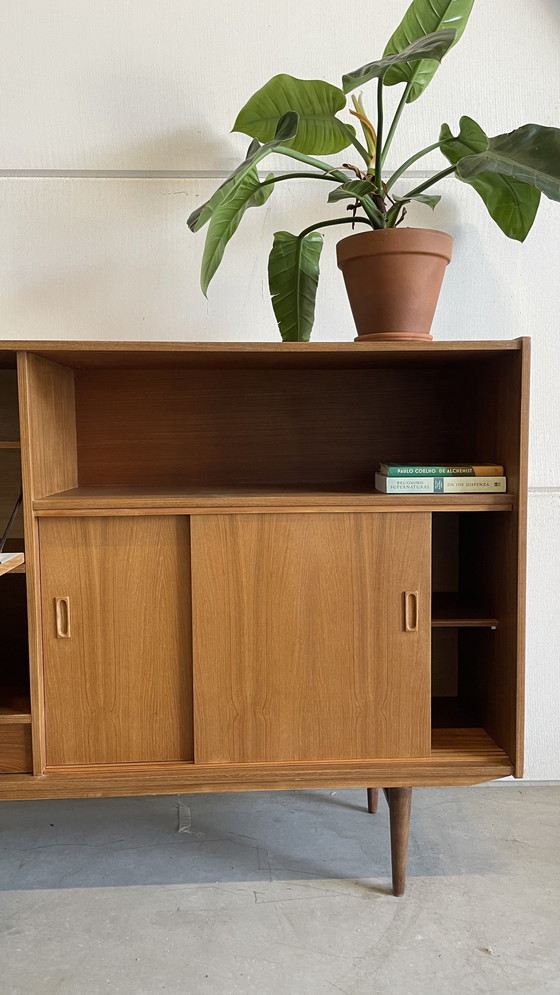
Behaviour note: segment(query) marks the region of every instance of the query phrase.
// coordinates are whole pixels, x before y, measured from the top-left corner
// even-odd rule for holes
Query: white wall
[[[203,236],[189,234],[184,223],[191,209],[241,157],[248,140],[228,133],[238,110],[252,92],[278,71],[339,82],[341,74],[379,55],[407,5],[407,0],[389,0],[341,5],[331,0],[284,0],[277,4],[244,0],[3,0],[0,39],[0,338],[275,340],[277,333],[266,291],[266,257],[273,230],[295,230],[332,212],[323,206],[324,187],[304,181],[280,185],[266,208],[247,216],[205,301],[197,286]],[[449,179],[439,190],[445,200],[433,217],[426,207],[410,213],[411,222],[446,229],[455,236],[455,256],[447,274],[434,332],[439,339],[503,338],[532,334],[534,353],[531,448],[528,643],[527,779],[560,779],[560,605],[560,413],[559,244],[560,205],[544,200],[535,226],[524,246],[508,241],[491,222],[473,191]],[[406,112],[389,167],[436,139],[441,121],[455,127],[462,112],[472,115],[492,135],[531,121],[560,126],[560,0],[476,0],[470,26],[422,99]],[[325,250],[315,339],[349,339],[355,334],[333,254]],[[421,167],[434,172],[443,165],[435,152]]]

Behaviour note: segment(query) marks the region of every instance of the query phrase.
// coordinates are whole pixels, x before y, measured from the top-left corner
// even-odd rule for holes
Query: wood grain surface
[[[24,566],[25,558],[24,553],[13,553],[4,553],[0,554],[0,576],[19,569],[19,572],[25,572],[20,569]]]
[[[478,376],[476,364],[424,365],[420,374],[413,364],[395,368],[363,369],[224,370],[152,369],[85,369],[76,371],[75,382],[78,473],[80,486],[243,488],[300,488],[346,490],[373,491],[376,464],[390,455],[393,461],[445,462],[458,453],[477,453],[470,384]]]
[[[439,512],[468,511],[479,512],[491,510],[511,511],[514,497],[507,493],[436,495],[387,495],[368,489],[303,485],[279,486],[264,485],[248,487],[236,486],[211,488],[194,486],[164,487],[118,487],[93,485],[76,487],[35,500],[33,505],[36,515],[53,517],[71,514],[104,514],[106,510],[128,514],[138,513],[155,514],[161,508],[167,513],[179,514],[232,513],[261,511],[295,513],[366,511],[409,512],[414,509]]]
[[[196,707],[195,756],[197,764],[426,756],[430,749],[430,515],[414,513],[406,515],[211,516],[192,519],[193,625],[194,686]],[[404,631],[404,591],[419,591],[418,632]]]
[[[438,356],[463,362],[480,355],[501,353],[520,349],[523,338],[494,340],[470,340],[396,343],[390,342],[370,343],[356,343],[352,341],[299,343],[261,342],[172,341],[61,340],[0,340],[0,367],[14,367],[18,352],[35,354],[77,368],[93,367],[156,366],[161,363],[172,369],[182,360],[185,365],[214,368],[221,362],[227,367],[234,368],[238,364],[245,368],[265,363],[268,368],[284,368],[321,364],[335,366],[345,362],[355,368],[389,362],[421,362]]]
[[[0,773],[14,774],[32,771],[31,734],[31,727],[28,721],[15,723],[0,723]]]
[[[431,757],[419,759],[393,759],[370,761],[274,764],[229,764],[221,765],[173,764],[129,765],[62,768],[51,771],[42,776],[0,777],[0,799],[120,796],[206,792],[213,791],[287,790],[325,787],[410,786],[465,785],[479,783],[511,775],[513,771],[512,763],[481,728],[473,729],[439,729],[433,731]]]
[[[41,523],[40,536],[46,715],[47,765],[117,763],[192,759],[192,697],[188,520],[169,517],[162,518],[49,520]],[[70,638],[57,638],[54,606],[55,598],[68,598],[71,626]]]

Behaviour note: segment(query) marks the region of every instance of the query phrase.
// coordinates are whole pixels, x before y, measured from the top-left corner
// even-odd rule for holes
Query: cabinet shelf
[[[16,573],[21,573],[25,572],[25,558],[24,553],[19,552],[0,553],[0,576],[12,572]]]
[[[434,592],[432,596],[432,627],[480,627],[497,628],[499,624],[498,619],[489,614],[482,611],[479,605],[473,603],[459,593],[453,592]]]
[[[192,509],[265,508],[300,508],[309,507],[309,511],[320,511],[324,508],[345,510],[364,509],[395,511],[409,511],[417,509],[424,511],[511,511],[514,497],[510,494],[428,495],[387,495],[375,492],[368,488],[308,485],[303,484],[296,486],[261,485],[237,487],[208,487],[190,486],[168,487],[141,487],[81,486],[48,495],[34,501],[34,510],[38,513],[122,509],[167,509],[187,513]]]
[[[148,793],[165,793],[231,790],[232,782],[241,790],[264,789],[270,785],[286,789],[296,782],[298,788],[331,788],[335,783],[342,787],[360,787],[367,783],[386,783],[390,786],[401,786],[404,778],[410,786],[442,785],[450,782],[456,784],[472,784],[511,775],[514,771],[512,761],[507,755],[481,727],[449,727],[433,729],[431,756],[424,758],[402,758],[398,760],[355,760],[350,762],[335,761],[304,763],[244,764],[215,764],[173,763],[152,765],[148,771],[145,764],[107,764],[88,767],[71,765],[60,767],[49,766],[42,778],[3,779],[2,797],[14,798],[126,796]]]
[[[22,689],[14,688],[4,688],[0,686],[0,725],[7,724],[28,724],[31,722],[30,704],[29,694]]]
[[[4,449],[8,449],[12,450],[14,449],[19,450],[21,447],[21,443],[18,441],[0,441],[0,450]]]

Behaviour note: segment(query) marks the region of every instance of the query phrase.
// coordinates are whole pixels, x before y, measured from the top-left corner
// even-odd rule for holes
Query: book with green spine
[[[503,466],[492,464],[468,464],[464,463],[446,464],[432,464],[396,463],[388,462],[379,464],[378,472],[390,477],[423,476],[501,476],[505,473]]]

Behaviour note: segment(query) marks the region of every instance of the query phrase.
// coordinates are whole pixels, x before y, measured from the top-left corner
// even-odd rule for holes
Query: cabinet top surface
[[[197,351],[220,352],[226,351],[257,352],[333,352],[340,351],[363,352],[419,352],[470,350],[504,350],[519,349],[528,338],[524,337],[510,340],[452,340],[425,342],[367,342],[361,343],[352,341],[334,342],[244,342],[162,341],[64,340],[0,340],[0,351],[30,351],[34,352],[67,351],[151,351]]]
[[[0,366],[15,366],[17,353],[32,353],[74,367],[99,366],[162,365],[217,366],[222,364],[229,367],[259,365],[267,367],[352,366],[382,365],[384,361],[392,364],[466,360],[527,348],[530,340],[526,337],[510,340],[479,340],[459,341],[358,343],[353,341],[302,343],[262,342],[82,341],[0,340]]]

